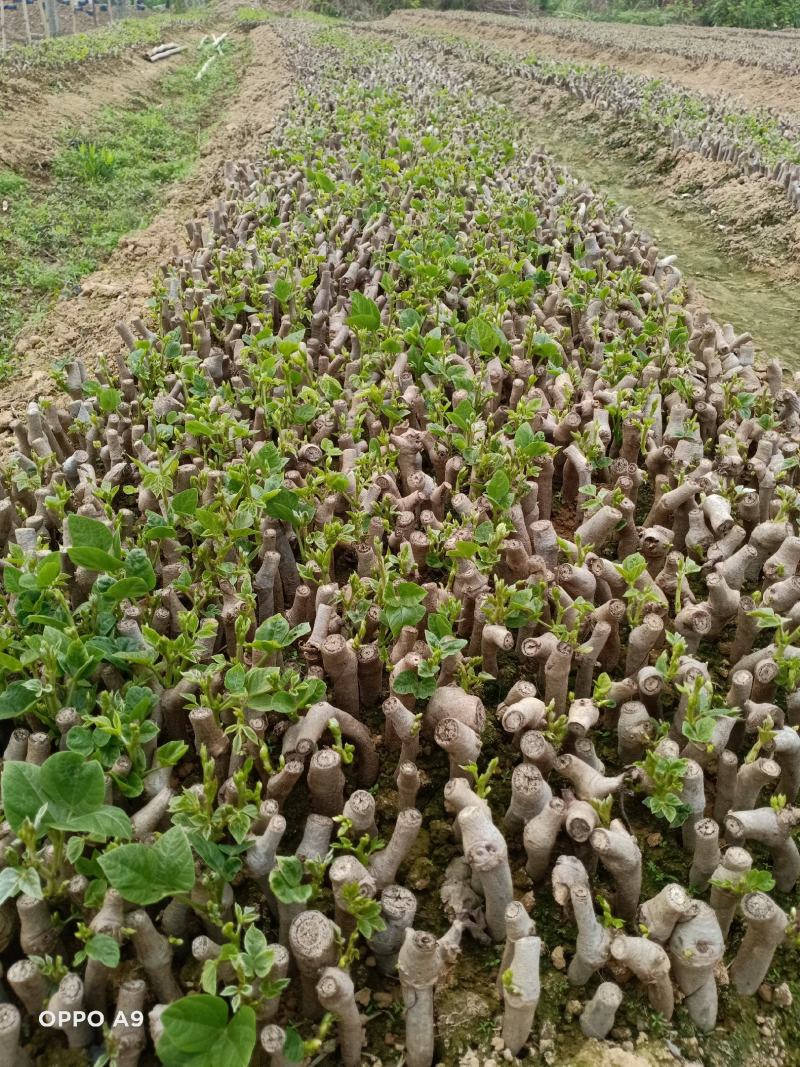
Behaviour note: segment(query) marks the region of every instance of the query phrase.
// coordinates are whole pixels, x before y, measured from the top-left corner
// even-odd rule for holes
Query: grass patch
[[[205,55],[182,66],[159,81],[160,102],[138,109],[106,108],[87,129],[70,131],[53,163],[47,183],[30,182],[13,173],[0,171],[0,199],[8,202],[0,218],[0,378],[10,375],[14,341],[25,324],[46,312],[60,294],[68,295],[81,278],[95,270],[115,248],[120,237],[146,225],[161,209],[165,187],[187,174],[196,160],[210,122],[235,89],[247,44],[238,44],[213,62],[199,82],[194,79]]]
[[[258,25],[272,20],[276,17],[274,13],[266,9],[251,7],[241,7],[236,10],[236,20],[237,24],[247,27]]]

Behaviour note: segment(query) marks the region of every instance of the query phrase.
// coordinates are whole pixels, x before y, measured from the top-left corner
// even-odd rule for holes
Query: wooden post
[[[32,41],[30,22],[26,0],[22,0],[22,9],[26,35],[26,42],[30,45]]]
[[[71,0],[70,4],[71,22],[71,31],[73,35],[77,33],[77,11],[76,6],[77,0]]]
[[[6,27],[5,20],[5,5],[4,0],[0,0],[0,52],[5,53],[7,49]]]
[[[60,30],[59,21],[56,6],[56,0],[42,0],[46,17],[47,28],[48,36],[53,37],[58,37]]]
[[[43,37],[46,38],[50,36],[49,28],[45,8],[45,0],[35,0],[35,6],[37,6],[40,13],[42,24]]]

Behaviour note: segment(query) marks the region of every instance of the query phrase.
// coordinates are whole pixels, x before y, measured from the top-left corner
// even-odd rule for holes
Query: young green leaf
[[[153,845],[131,844],[124,845],[107,852],[99,858],[100,866],[110,885],[128,901],[141,905],[153,904],[167,897],[191,891],[195,880],[195,870],[191,849],[184,830],[180,826],[175,826],[159,837]]]
[[[275,615],[261,623],[255,632],[253,644],[254,648],[263,651],[275,651],[289,646],[296,640],[310,632],[310,625],[305,622],[290,628],[289,624],[282,615]]]
[[[276,898],[283,903],[306,903],[312,895],[313,887],[308,884],[302,884],[305,872],[301,862],[296,856],[279,856],[276,861],[276,866],[270,871],[269,878],[270,887]]]
[[[290,1025],[285,1028],[285,1035],[283,1051],[284,1057],[291,1063],[301,1063],[305,1057],[305,1043],[301,1035],[293,1026]]]
[[[493,504],[499,508],[505,508],[509,506],[511,502],[510,497],[510,480],[503,470],[499,470],[494,474],[486,487],[486,495]]]
[[[33,868],[24,868],[5,867],[0,872],[0,906],[8,899],[21,894],[25,894],[39,900],[43,899],[44,895],[38,872]]]
[[[375,302],[358,291],[352,293],[351,312],[347,319],[347,323],[358,329],[362,329],[372,332],[378,331],[380,324],[380,310]]]
[[[86,956],[104,964],[108,968],[116,968],[120,961],[120,946],[114,938],[103,934],[96,934],[85,943],[84,949]]]
[[[176,766],[188,751],[188,746],[185,742],[179,741],[171,741],[158,748],[156,752],[156,761],[160,767],[167,767]]]

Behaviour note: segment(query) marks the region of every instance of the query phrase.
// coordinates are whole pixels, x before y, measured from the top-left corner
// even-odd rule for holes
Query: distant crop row
[[[484,12],[436,12],[436,21],[467,21],[474,26],[485,24],[503,28],[516,35],[530,31],[531,46],[535,48],[535,34],[540,33],[597,48],[599,52],[621,52],[633,54],[660,53],[675,56],[699,63],[709,60],[726,61],[741,68],[756,67],[791,75],[796,74],[800,63],[800,39],[796,31],[753,30],[728,27],[704,27],[693,25],[646,26],[628,25],[618,22],[588,21],[542,17],[526,22],[503,15],[489,15]],[[394,16],[402,24],[402,13]]]
[[[800,123],[764,109],[752,111],[742,109],[719,95],[692,93],[666,81],[628,74],[620,69],[603,65],[554,60],[533,55],[521,60],[507,49],[466,40],[455,34],[426,29],[412,32],[409,36],[441,49],[444,55],[486,63],[510,76],[552,85],[594,105],[602,111],[611,111],[620,117],[629,118],[674,148],[682,147],[716,161],[730,164],[739,173],[767,177],[781,186],[792,207],[800,210]]]

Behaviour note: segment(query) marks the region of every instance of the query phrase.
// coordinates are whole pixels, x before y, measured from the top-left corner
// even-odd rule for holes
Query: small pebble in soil
[[[44,338],[34,334],[20,340],[17,344],[15,350],[18,355],[23,355],[39,345],[44,343]]]
[[[551,954],[551,960],[554,967],[558,970],[564,970],[566,967],[565,951],[563,946],[559,945],[554,948]]]
[[[773,1003],[784,1008],[788,1008],[792,1006],[793,1002],[793,995],[787,983],[785,982],[774,988],[772,996]]]

